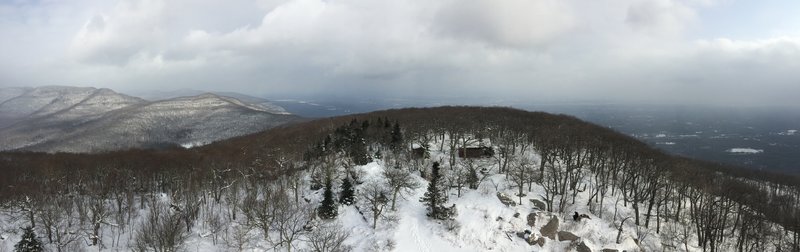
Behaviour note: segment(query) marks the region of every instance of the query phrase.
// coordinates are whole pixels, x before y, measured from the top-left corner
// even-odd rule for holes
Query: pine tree
[[[349,178],[345,177],[342,182],[341,189],[339,203],[341,204],[348,205],[352,205],[355,201],[353,186]]]
[[[24,227],[23,232],[22,239],[15,246],[15,252],[36,252],[43,251],[43,246],[36,236],[32,227]]]
[[[403,138],[399,123],[396,122],[391,132],[391,136],[390,145],[393,150],[399,150],[402,146]]]
[[[467,183],[469,188],[472,189],[478,189],[478,186],[480,182],[480,177],[479,179],[478,173],[474,167],[470,167],[468,170],[467,179]]]
[[[447,199],[446,190],[442,190],[440,183],[441,179],[439,164],[438,162],[434,162],[431,172],[431,177],[430,181],[428,185],[427,191],[424,195],[420,200],[420,202],[425,202],[427,206],[428,211],[427,216],[436,219],[447,219],[449,214],[448,213],[447,208],[443,206]]]
[[[332,192],[330,179],[326,180],[325,190],[323,196],[324,197],[318,210],[318,215],[323,219],[332,219],[336,217],[338,213],[338,211],[335,200],[333,198],[333,192]]]

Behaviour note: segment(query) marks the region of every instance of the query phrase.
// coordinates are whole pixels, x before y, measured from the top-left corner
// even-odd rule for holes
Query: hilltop
[[[6,238],[0,245],[10,248],[20,238],[17,227],[36,223],[36,231],[49,247],[69,250],[102,247],[110,249],[164,248],[208,251],[229,250],[318,250],[320,245],[358,251],[584,251],[615,250],[766,251],[798,249],[800,179],[666,155],[628,136],[568,116],[501,108],[471,107],[441,107],[401,109],[316,120],[283,126],[190,149],[138,150],[93,154],[0,153],[0,199],[9,218],[0,219],[5,228],[0,234]],[[353,201],[341,199],[347,194],[345,180],[353,186]],[[438,190],[441,200],[430,206],[430,190]],[[579,221],[572,220],[574,211],[587,216]],[[153,240],[151,235],[171,237],[167,240]],[[437,177],[434,162],[441,167]],[[526,240],[525,230],[534,238]]]

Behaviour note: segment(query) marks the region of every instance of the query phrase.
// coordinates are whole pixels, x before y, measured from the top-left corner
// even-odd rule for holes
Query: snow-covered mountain
[[[180,90],[164,91],[146,91],[134,94],[145,99],[152,101],[173,99],[175,98],[191,96],[197,96],[207,94],[213,94],[225,97],[233,98],[241,102],[247,103],[250,106],[257,107],[258,110],[262,110],[276,114],[291,114],[282,107],[268,100],[239,93],[233,92],[218,92],[187,89],[178,89]]]
[[[84,88],[53,86],[33,88],[4,88],[0,97],[0,139],[0,150],[11,150],[16,149],[52,152],[93,152],[135,148],[149,148],[173,145],[198,145],[259,131],[299,119],[281,110],[263,104],[267,102],[249,103],[230,97],[208,94],[149,102],[140,98],[120,94],[108,89]]]

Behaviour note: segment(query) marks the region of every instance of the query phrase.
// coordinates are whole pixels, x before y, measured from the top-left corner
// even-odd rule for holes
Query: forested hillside
[[[718,251],[800,251],[800,178],[749,170],[667,155],[623,134],[566,116],[504,108],[468,107],[402,109],[323,119],[280,127],[191,149],[139,150],[94,154],[0,153],[0,237],[0,251],[13,248],[23,234],[21,227],[31,227],[45,246],[57,251],[100,250],[172,251],[177,250],[274,250],[289,251],[435,250],[439,247],[462,251],[503,250],[507,251],[599,249]],[[587,219],[570,220],[573,212],[585,214]],[[431,245],[427,248],[409,247],[415,241]],[[578,238],[562,240],[564,232],[577,234]],[[348,235],[354,230],[371,234],[363,236]],[[530,235],[513,236],[526,230],[533,230]],[[554,219],[557,236],[550,235]],[[432,230],[424,235],[413,230]]]

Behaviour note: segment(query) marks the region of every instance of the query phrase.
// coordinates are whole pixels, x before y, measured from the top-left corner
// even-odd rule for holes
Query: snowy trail
[[[426,252],[430,252],[431,250],[427,243],[427,241],[420,237],[419,230],[419,219],[415,219],[408,222],[405,222],[410,226],[405,228],[399,227],[401,232],[408,230],[412,237],[414,241],[412,244],[416,245],[413,251]]]
[[[396,251],[411,251],[430,252],[431,250],[430,246],[428,243],[433,236],[432,232],[430,232],[430,228],[421,227],[420,222],[420,217],[426,217],[424,212],[425,210],[421,203],[414,200],[410,200],[401,205],[399,213],[400,222],[397,228],[396,238],[398,246]],[[426,186],[422,186],[413,192],[415,193],[409,198],[418,198],[424,195],[424,190],[420,188],[426,188]],[[425,234],[420,234],[422,230]]]

